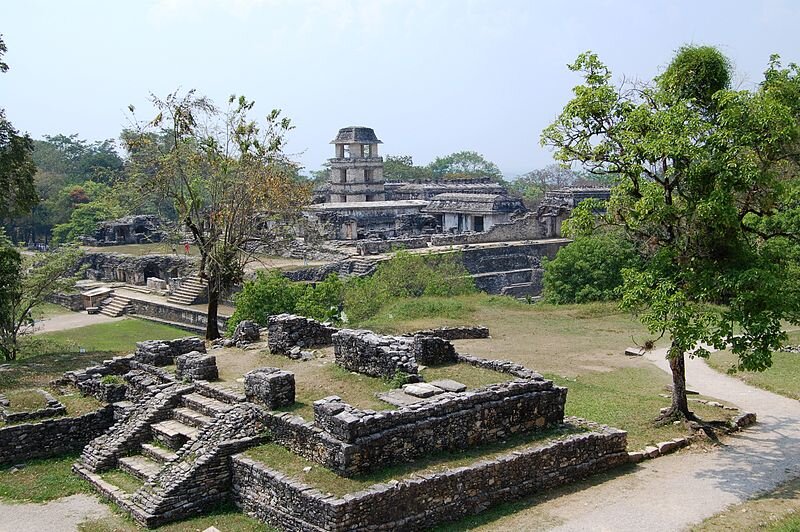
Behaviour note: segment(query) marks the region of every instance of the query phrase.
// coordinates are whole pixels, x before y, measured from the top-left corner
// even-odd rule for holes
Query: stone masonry
[[[290,314],[281,314],[269,317],[268,326],[268,346],[271,352],[275,354],[289,355],[293,347],[310,348],[332,345],[332,336],[336,329],[312,319]]]
[[[215,356],[195,351],[175,357],[176,367],[176,379],[191,382],[197,380],[204,380],[211,381],[219,379],[219,375]]]
[[[248,400],[265,405],[272,410],[277,408],[294,404],[295,400],[295,377],[293,373],[278,368],[262,367],[251,371],[245,374],[244,379],[245,393]]]
[[[174,363],[174,358],[180,355],[196,351],[202,353],[206,352],[205,344],[199,337],[186,337],[168,341],[162,340],[150,340],[141,342],[137,342],[134,358],[137,361],[158,366],[162,366],[169,365]]]
[[[398,371],[411,375],[418,375],[418,369],[412,350],[414,340],[402,337],[382,336],[371,331],[343,329],[332,335],[334,347],[336,364],[348,370],[375,377],[392,378]]]

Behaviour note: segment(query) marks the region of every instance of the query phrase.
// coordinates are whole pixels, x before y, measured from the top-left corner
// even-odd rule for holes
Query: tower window
[[[350,158],[350,146],[348,145],[344,145],[343,156],[345,158]]]
[[[371,150],[371,146],[369,144],[365,144],[363,145],[362,146],[362,157],[370,157]]]

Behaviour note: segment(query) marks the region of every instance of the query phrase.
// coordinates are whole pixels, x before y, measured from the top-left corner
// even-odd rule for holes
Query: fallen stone
[[[654,458],[658,456],[659,456],[659,451],[658,447],[654,446],[647,446],[643,451],[645,455],[649,458]]]
[[[381,400],[392,405],[401,407],[419,403],[422,399],[406,394],[401,390],[397,389],[377,394],[376,397]]]
[[[443,379],[441,380],[433,381],[429,383],[430,385],[441,389],[447,392],[454,392],[458,393],[461,392],[466,391],[467,387],[466,385],[450,379]]]
[[[415,384],[407,384],[402,387],[404,393],[417,397],[426,398],[443,392],[442,390],[427,383],[417,383]]]
[[[642,451],[635,451],[633,452],[628,452],[628,459],[630,463],[638,463],[645,459],[645,453]]]
[[[679,448],[677,444],[672,441],[664,441],[666,442],[661,442],[657,444],[658,451],[660,455],[668,454],[675,451]]]
[[[644,355],[646,351],[644,348],[638,347],[629,347],[625,349],[624,354],[627,356],[642,356]]]

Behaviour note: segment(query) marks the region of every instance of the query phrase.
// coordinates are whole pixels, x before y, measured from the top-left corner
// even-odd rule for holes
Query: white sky
[[[232,92],[254,99],[260,117],[276,106],[295,122],[288,150],[308,169],[317,169],[334,152],[328,144],[341,126],[360,125],[372,127],[383,142],[383,154],[411,154],[418,165],[459,150],[476,150],[496,163],[508,177],[551,163],[551,154],[537,144],[541,130],[559,113],[579,79],[564,66],[581,52],[592,49],[610,66],[616,77],[652,78],[683,43],[718,45],[735,64],[737,87],[752,88],[759,80],[771,53],[780,53],[785,61],[800,62],[800,2],[793,0],[661,1],[363,0],[38,0],[0,0],[0,30],[9,49],[5,59],[12,69],[0,77],[0,105],[15,126],[38,138],[45,134],[76,133],[89,140],[116,138],[127,123],[126,106],[134,103],[141,118],[149,117],[147,98],[151,92],[162,96],[178,88],[195,88],[222,104]]]

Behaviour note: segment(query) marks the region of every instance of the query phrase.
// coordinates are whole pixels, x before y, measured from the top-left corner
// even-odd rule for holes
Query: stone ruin
[[[45,438],[48,452],[63,452],[85,444],[73,470],[140,523],[150,528],[201,513],[228,499],[245,512],[284,530],[316,530],[419,529],[474,513],[500,501],[508,501],[627,463],[625,432],[563,417],[567,391],[520,364],[459,354],[449,340],[428,333],[388,338],[368,331],[340,330],[299,316],[283,315],[270,319],[270,335],[276,334],[278,351],[287,355],[299,344],[307,347],[334,344],[337,364],[351,371],[389,377],[400,371],[416,374],[418,382],[386,393],[402,400],[393,409],[377,411],[359,408],[333,395],[313,403],[313,421],[277,409],[292,409],[295,403],[295,374],[280,368],[257,368],[245,374],[241,388],[208,381],[217,369],[197,338],[140,342],[134,354],[105,361],[101,365],[65,374],[64,380],[90,392],[106,376],[122,376],[126,398],[93,417],[95,438],[87,444],[71,427],[85,427],[90,419],[76,418],[67,425],[53,424],[46,434],[59,434],[59,442]],[[561,427],[571,434],[441,473],[418,475],[386,485],[379,484],[343,498],[327,495],[240,453],[267,440],[343,477],[357,476],[440,452],[463,450],[526,433]],[[448,379],[421,383],[419,364],[466,364],[498,372],[498,383],[473,389]],[[128,493],[104,478],[105,471],[122,470],[142,480],[142,486]],[[442,337],[488,337],[486,328],[439,329]],[[0,430],[0,441],[30,452],[20,435],[8,436]],[[175,362],[178,372],[174,376],[162,367]],[[0,444],[0,463],[5,452]]]
[[[160,242],[165,238],[166,234],[162,229],[161,219],[155,215],[133,215],[114,220],[110,220],[99,223],[94,234],[90,236],[84,236],[82,240],[83,245],[92,246],[106,246],[128,244],[136,244]]]

